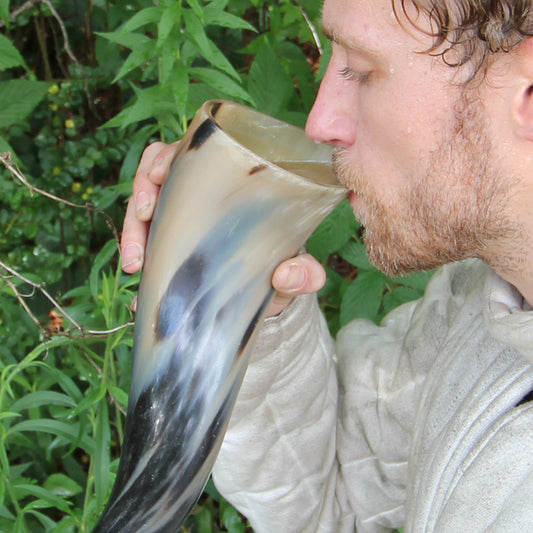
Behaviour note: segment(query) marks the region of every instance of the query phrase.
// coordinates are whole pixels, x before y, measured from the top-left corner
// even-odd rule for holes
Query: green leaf
[[[31,81],[19,79],[0,82],[0,102],[4,102],[0,108],[0,129],[19,123],[25,119],[34,109],[39,103],[45,95],[50,84],[45,82]]]
[[[162,18],[164,11],[163,7],[150,7],[143,9],[132,16],[124,25],[121,29],[120,33],[124,33],[131,32],[136,29],[145,25],[153,23],[158,23]]]
[[[362,270],[374,270],[373,265],[369,262],[366,250],[364,244],[354,239],[350,239],[339,251],[340,256],[346,261]]]
[[[97,502],[97,506],[100,507],[105,503],[110,482],[109,473],[110,462],[109,458],[110,434],[110,424],[106,399],[104,398],[100,401],[97,415],[95,436],[96,448],[94,458],[94,468],[95,490]]]
[[[201,6],[197,0],[187,0],[187,2],[201,22],[204,23],[204,12]]]
[[[89,284],[91,291],[91,293],[95,301],[98,300],[100,271],[105,267],[108,266],[112,258],[118,252],[116,241],[113,239],[108,241],[96,256],[89,277]]]
[[[96,32],[97,35],[109,40],[122,46],[133,50],[148,43],[152,42],[152,39],[144,34],[132,32],[118,31],[120,32]]]
[[[350,205],[348,201],[344,200],[327,218],[322,222],[311,236],[308,243],[308,251],[320,261],[324,262],[328,260],[329,255],[341,249],[352,237],[356,233],[359,226],[355,219]]]
[[[10,0],[0,0],[0,19],[4,21],[6,27],[9,28],[10,26]]]
[[[117,74],[111,83],[115,83],[137,67],[144,66],[156,56],[156,41],[150,40],[137,46],[136,46],[125,61]]]
[[[189,69],[189,72],[192,77],[197,79],[206,83],[215,89],[233,97],[240,99],[253,105],[254,102],[250,94],[234,81],[223,73],[212,69],[201,67],[194,67]]]
[[[259,51],[250,69],[248,80],[248,89],[258,109],[268,114],[275,116],[279,114],[281,110],[286,108],[287,104],[294,92],[294,88],[292,80],[282,66],[280,58],[269,44],[265,44]]]
[[[79,436],[79,429],[78,424],[69,424],[54,420],[48,419],[33,419],[20,422],[9,429],[6,433],[6,439],[19,432],[42,432],[52,434],[60,437],[64,439],[68,442],[77,442],[84,451],[90,455],[94,455],[95,445],[94,439],[86,435]]]
[[[24,410],[51,405],[56,405],[73,408],[77,405],[72,398],[64,394],[52,391],[47,391],[43,390],[30,393],[17,400],[10,408],[13,412],[20,412]]]
[[[366,318],[377,322],[384,290],[386,287],[386,277],[381,273],[376,271],[374,272],[364,272],[358,275],[345,292],[342,300],[340,312],[340,322],[341,326],[345,325],[356,318]]]
[[[241,29],[258,33],[255,27],[242,18],[225,11],[225,7],[227,3],[227,0],[215,0],[204,7],[205,25],[215,25],[232,29]]]
[[[57,496],[61,496],[66,498],[74,496],[83,492],[83,488],[71,478],[61,473],[53,473],[44,481],[43,487]]]
[[[423,291],[410,287],[403,286],[399,286],[391,291],[387,292],[384,298],[384,313],[387,313],[400,305],[419,298],[422,296]]]
[[[23,483],[25,484],[15,484],[14,487],[16,493],[19,498],[23,498],[27,496],[32,496],[45,501],[48,505],[56,508],[68,513],[70,509],[68,503],[60,497],[48,490],[37,485],[32,485]]]
[[[8,38],[1,34],[0,35],[0,71],[19,66],[23,66],[28,71],[25,61],[17,49],[13,44]],[[4,18],[1,15],[1,2],[0,5],[0,18]]]
[[[240,80],[240,76],[227,58],[213,42],[207,36],[203,24],[193,11],[189,10],[184,10],[183,14],[186,24],[187,32],[198,47],[202,56],[214,66],[237,80]]]
[[[173,2],[167,7],[165,9],[159,21],[158,32],[158,42],[157,40],[158,47],[161,47],[170,34],[173,28],[175,27],[179,28],[181,26],[182,6],[182,2]]]

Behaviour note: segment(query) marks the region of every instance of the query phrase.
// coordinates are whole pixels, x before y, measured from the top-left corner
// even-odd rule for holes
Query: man
[[[352,208],[365,227],[365,240],[371,260],[384,271],[395,275],[441,265],[422,299],[397,308],[379,327],[360,319],[343,328],[334,347],[312,294],[324,283],[324,271],[307,254],[280,264],[273,277],[277,298],[263,329],[213,473],[216,485],[250,520],[257,532],[382,532],[403,526],[407,532],[533,532],[533,406],[526,395],[533,389],[533,171],[533,38],[533,5],[531,0],[393,0],[324,0],[323,26],[332,43],[332,57],[305,130],[311,139],[336,146],[335,170],[349,189]],[[124,269],[131,272],[141,267],[147,225],[174,148],[157,143],[146,150],[137,174],[123,233]]]

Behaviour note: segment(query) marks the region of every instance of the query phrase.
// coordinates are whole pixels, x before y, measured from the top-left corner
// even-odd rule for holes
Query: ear
[[[516,58],[518,67],[519,81],[515,88],[515,96],[513,106],[513,113],[517,134],[524,139],[529,141],[533,141],[533,38],[529,37],[523,42],[516,54]]]

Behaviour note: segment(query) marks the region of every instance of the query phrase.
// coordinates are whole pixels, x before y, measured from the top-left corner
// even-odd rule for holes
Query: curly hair
[[[471,65],[469,80],[475,77],[478,72],[486,72],[491,60],[498,54],[513,51],[525,38],[533,35],[533,0],[391,0],[395,14],[398,21],[400,11],[412,26],[430,35],[433,39],[433,45],[425,52],[440,56],[446,65],[453,67],[459,67],[467,64]],[[431,30],[423,29],[418,21],[420,15],[425,15],[430,23]]]

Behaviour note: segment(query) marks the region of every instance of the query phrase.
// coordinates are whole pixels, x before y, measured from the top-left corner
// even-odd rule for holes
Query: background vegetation
[[[0,154],[4,154],[0,171],[0,532],[89,532],[104,507],[115,476],[122,437],[130,371],[133,317],[129,309],[139,278],[121,273],[117,239],[136,166],[143,148],[153,140],[171,141],[181,136],[198,106],[208,98],[227,98],[247,104],[303,127],[327,60],[328,46],[319,31],[320,0],[0,0]],[[360,238],[360,230],[346,202],[330,215],[309,241],[309,249],[328,269],[328,282],[320,296],[333,333],[355,316],[378,321],[388,309],[421,294],[427,276],[391,281],[368,264]],[[242,533],[252,531],[245,520],[209,486],[182,531]]]

